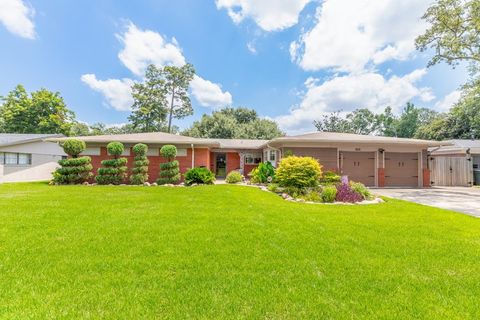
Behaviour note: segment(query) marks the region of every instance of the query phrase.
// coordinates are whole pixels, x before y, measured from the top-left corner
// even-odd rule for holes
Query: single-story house
[[[431,183],[435,186],[470,186],[475,183],[480,186],[480,140],[449,140],[446,145],[439,147],[435,147],[429,148],[429,165],[431,169]]]
[[[45,141],[45,139],[52,138],[59,138],[63,135],[47,134],[0,134],[0,183],[5,182],[39,181],[44,180],[50,180],[59,160],[66,156],[63,150],[58,144]]]
[[[159,174],[159,163],[166,161],[158,154],[161,146],[167,144],[174,144],[178,150],[177,160],[180,164],[180,170],[183,174],[190,167],[208,167],[219,177],[223,177],[232,170],[238,170],[246,175],[262,161],[269,161],[275,166],[282,157],[289,154],[315,157],[323,166],[323,171],[332,170],[347,176],[352,180],[361,182],[369,186],[380,187],[417,187],[430,186],[430,175],[427,158],[427,148],[446,144],[441,142],[413,139],[397,138],[326,132],[318,132],[294,136],[287,136],[268,140],[228,139],[203,139],[157,132],[146,133],[77,137],[86,142],[87,148],[83,154],[91,157],[95,173],[101,165],[101,161],[108,158],[106,146],[109,142],[116,141],[122,142],[126,147],[123,156],[127,157],[130,165],[133,161],[132,146],[137,143],[146,143],[149,147],[148,156],[150,160],[149,173],[150,181],[155,181]],[[56,138],[49,141],[61,141],[65,138]]]

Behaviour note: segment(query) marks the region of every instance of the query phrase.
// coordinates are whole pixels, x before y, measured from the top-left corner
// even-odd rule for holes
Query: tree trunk
[[[172,93],[170,109],[169,119],[168,126],[168,133],[171,133],[171,127],[173,112],[174,102],[175,92],[175,88],[173,88]]]

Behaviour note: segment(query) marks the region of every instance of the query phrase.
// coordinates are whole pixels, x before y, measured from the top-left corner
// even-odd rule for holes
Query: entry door
[[[375,152],[342,152],[342,174],[348,176],[349,180],[357,182],[361,182],[367,186],[375,186]]]
[[[224,153],[216,153],[216,176],[219,177],[225,177],[226,175],[226,154]]]
[[[419,157],[418,153],[399,153],[385,152],[385,186],[396,187],[419,187],[419,172],[418,167]]]

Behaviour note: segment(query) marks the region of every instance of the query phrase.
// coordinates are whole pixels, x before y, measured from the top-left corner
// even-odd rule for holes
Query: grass
[[[287,319],[370,319],[374,318],[393,319],[480,319],[480,220],[465,215],[392,199],[379,205],[336,206],[290,203],[273,194],[248,187],[222,185],[187,188],[87,186],[51,187],[41,183],[0,185],[0,318],[11,319],[33,318],[44,319],[102,318],[107,319],[155,318],[182,319],[189,318],[212,319],[238,318]]]

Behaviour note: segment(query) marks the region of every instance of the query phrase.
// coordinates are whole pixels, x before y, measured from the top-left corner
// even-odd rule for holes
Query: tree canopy
[[[182,132],[182,134],[193,137],[204,138],[245,139],[270,139],[285,135],[279,128],[276,122],[268,119],[259,118],[256,111],[248,108],[226,108],[218,111],[214,111],[211,115],[203,115],[201,119],[194,122],[190,128]]]

